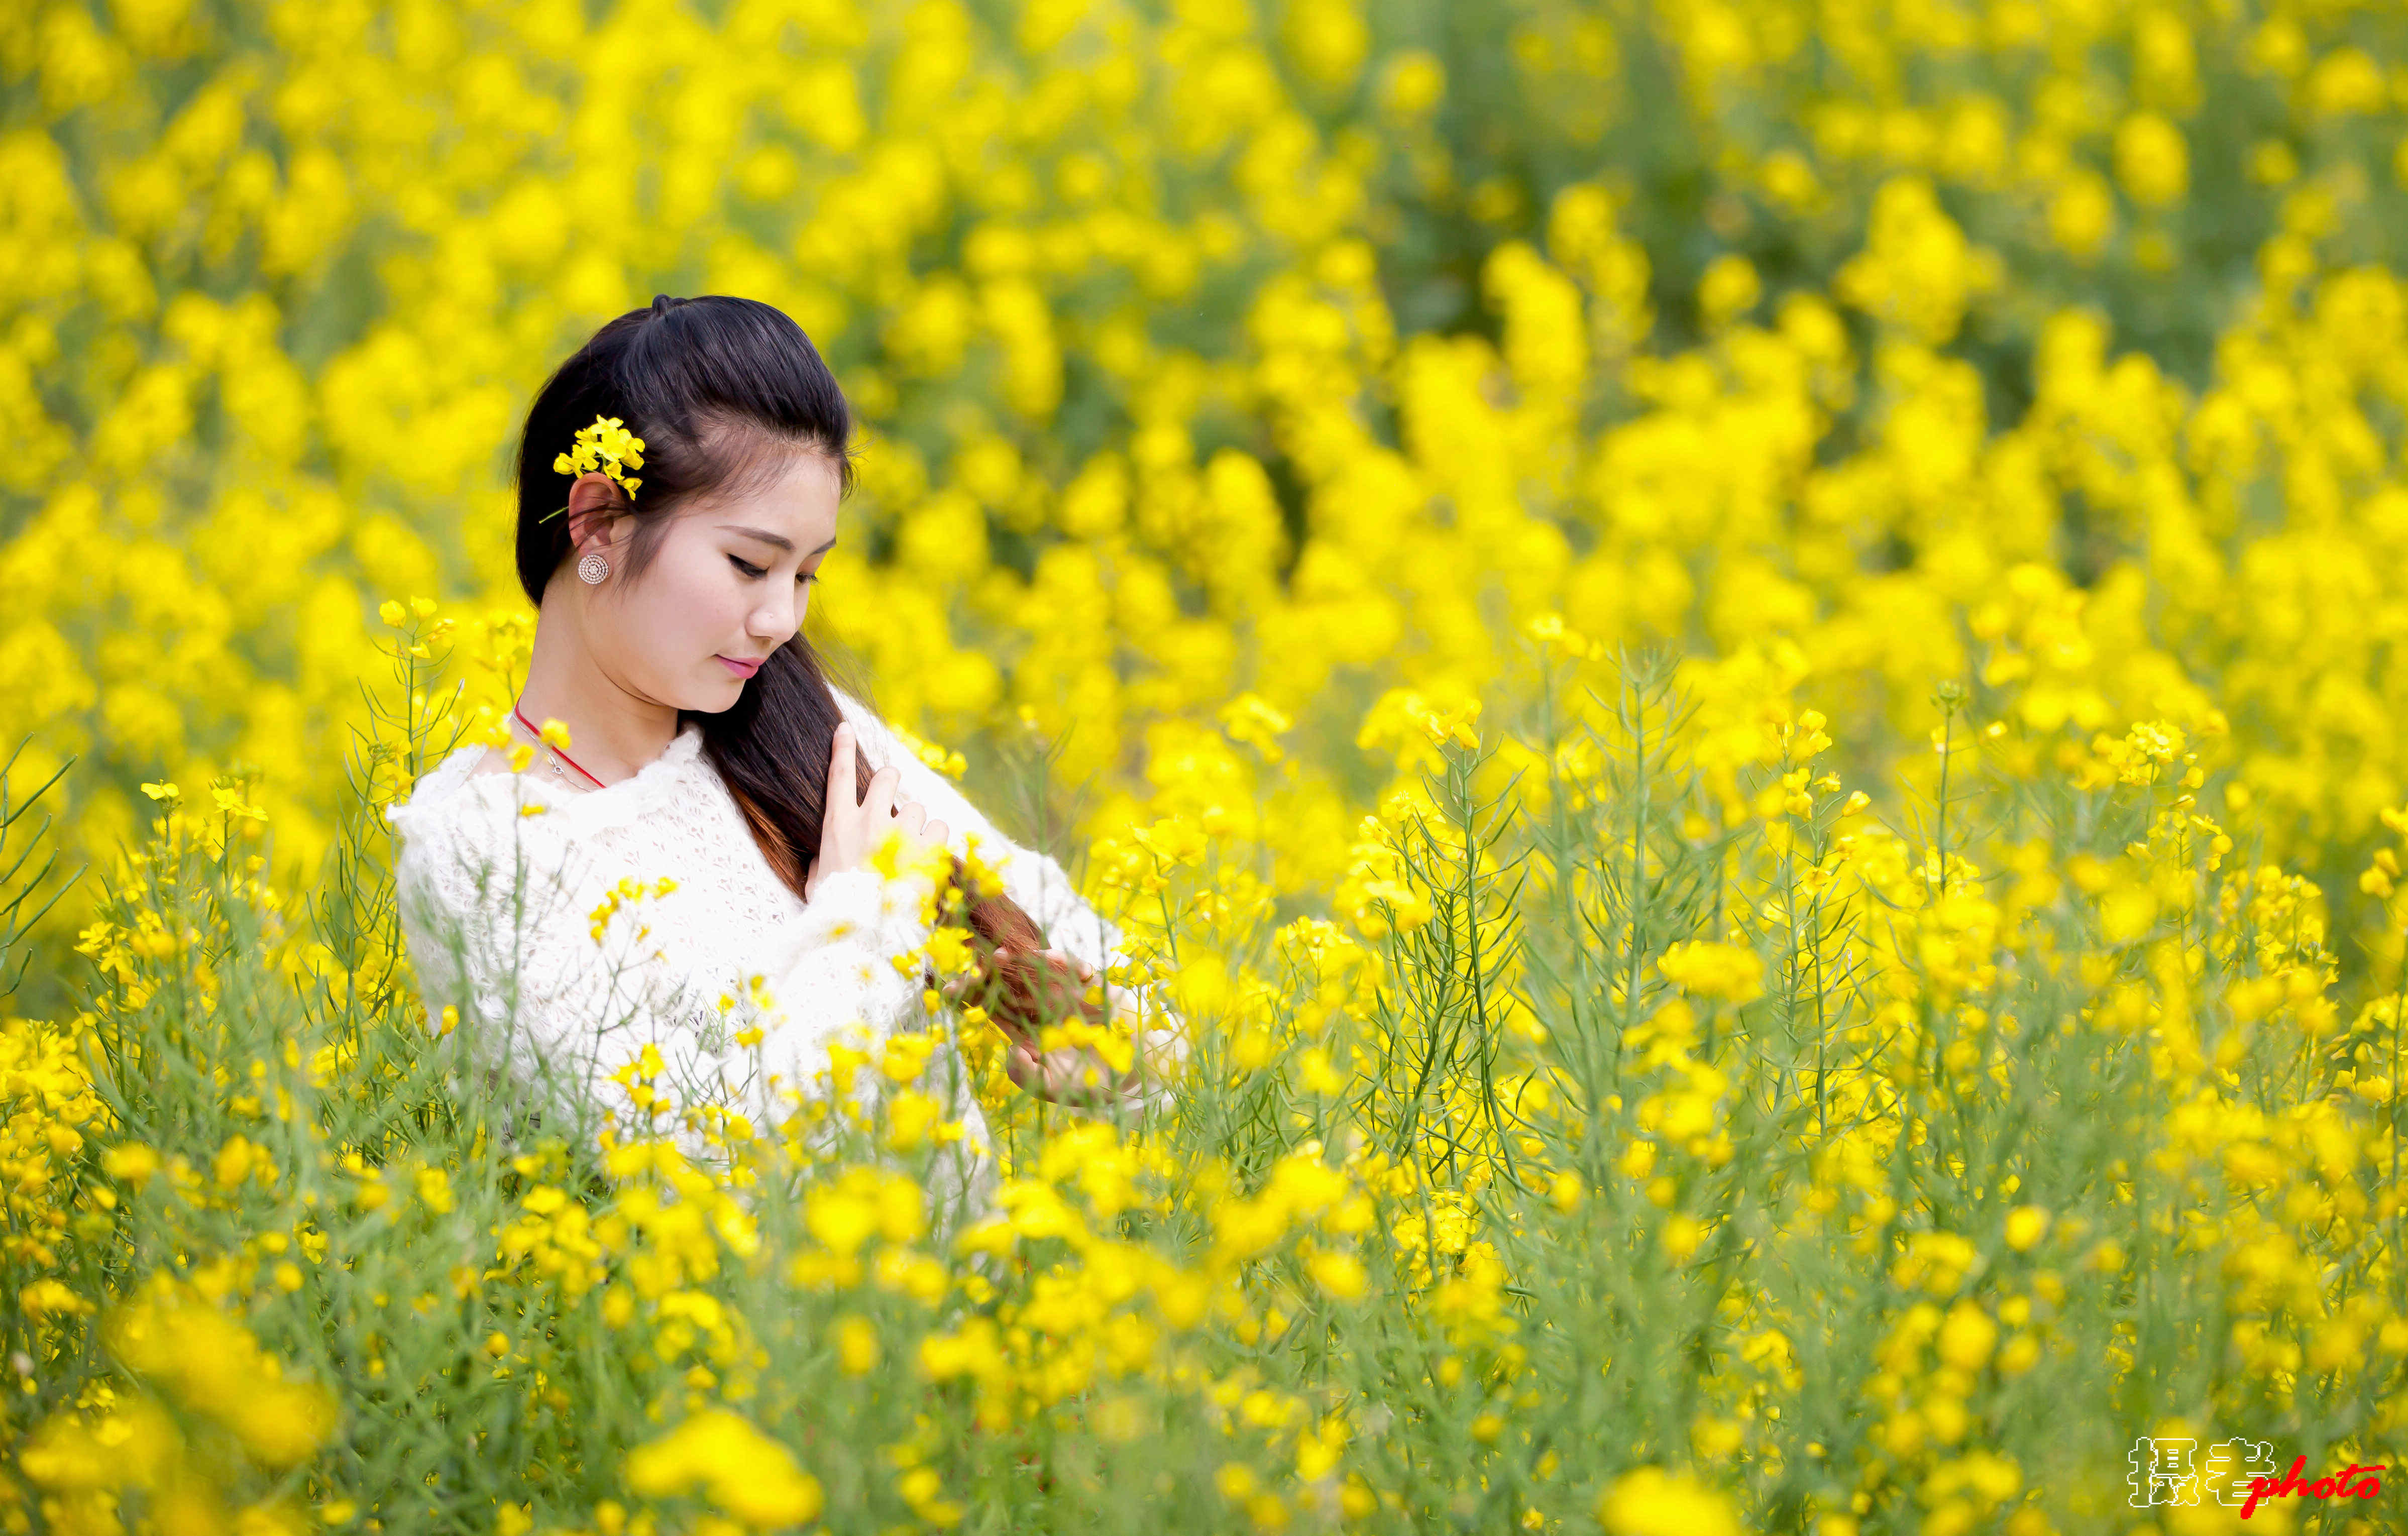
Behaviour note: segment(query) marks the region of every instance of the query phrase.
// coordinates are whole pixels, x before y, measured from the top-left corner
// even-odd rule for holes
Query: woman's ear
[[[573,552],[609,546],[612,539],[612,526],[618,512],[624,510],[620,506],[617,486],[607,475],[595,470],[580,475],[571,485],[566,516],[569,539]]]

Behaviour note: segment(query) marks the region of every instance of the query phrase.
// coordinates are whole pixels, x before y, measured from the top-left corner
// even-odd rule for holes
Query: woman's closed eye
[[[748,579],[758,579],[766,574],[766,568],[756,567],[731,553],[728,557],[733,565]],[[806,585],[816,582],[816,573],[798,573],[798,580]]]

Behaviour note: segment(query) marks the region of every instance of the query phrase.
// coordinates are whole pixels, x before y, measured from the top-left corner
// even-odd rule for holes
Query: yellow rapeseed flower
[[[1598,1520],[1615,1536],[1740,1536],[1741,1528],[1727,1500],[1686,1472],[1669,1472],[1658,1467],[1644,1467],[1622,1475],[1598,1498],[1595,1511]]]
[[[640,485],[640,479],[627,475],[624,470],[642,467],[644,441],[627,431],[621,417],[597,417],[595,422],[578,431],[571,449],[555,456],[553,471],[571,477],[599,471],[620,485],[632,500]]]

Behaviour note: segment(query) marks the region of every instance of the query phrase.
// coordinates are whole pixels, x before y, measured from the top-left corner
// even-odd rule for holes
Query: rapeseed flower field
[[[2408,1520],[2408,1219],[2400,1189],[2408,719],[2408,14],[2350,0],[19,0],[0,20],[0,1529],[12,1533],[1387,1531],[2072,1533],[2399,1530]],[[643,1118],[594,1143],[509,1140],[509,1096],[419,1001],[399,942],[384,807],[513,697],[533,627],[511,576],[510,438],[532,390],[595,325],[661,292],[743,294],[786,309],[819,342],[871,437],[810,630],[968,792],[1070,862],[1193,1029],[1170,1101],[1140,1117],[1082,1115],[1016,1096],[966,1014],[1004,1166],[993,1212],[939,1209],[927,1037],[865,1044],[778,1125],[681,1103],[627,1062]]]

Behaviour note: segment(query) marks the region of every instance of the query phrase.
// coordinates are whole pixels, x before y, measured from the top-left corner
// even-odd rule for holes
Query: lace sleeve
[[[871,868],[853,868],[822,877],[803,911],[803,921],[787,932],[778,951],[768,955],[764,983],[771,998],[764,1041],[765,1063],[787,1088],[810,1093],[812,1079],[828,1065],[828,1043],[851,1025],[861,1025],[874,1039],[905,1027],[922,1015],[922,965],[915,960],[899,969],[896,960],[924,944],[932,931],[923,910],[923,885],[906,880],[889,881]]]
[[[760,1055],[761,1081],[750,1090],[771,1125],[781,1124],[791,1098],[819,1098],[826,1091],[819,1080],[831,1065],[831,1046],[858,1026],[873,1054],[886,1037],[936,1023],[924,1005],[923,962],[915,956],[898,967],[896,962],[924,945],[930,935],[924,882],[887,879],[872,868],[856,868],[821,876],[798,923],[788,929],[765,983],[772,998],[764,1013]],[[926,1173],[932,1220],[946,1230],[988,1211],[996,1171],[987,1157],[986,1130],[971,1077],[950,1032],[941,1032],[936,1052],[911,1087],[939,1098],[943,1116],[963,1126],[965,1140],[943,1139]],[[877,1067],[854,1073],[849,1098],[863,1112],[894,1087]]]

